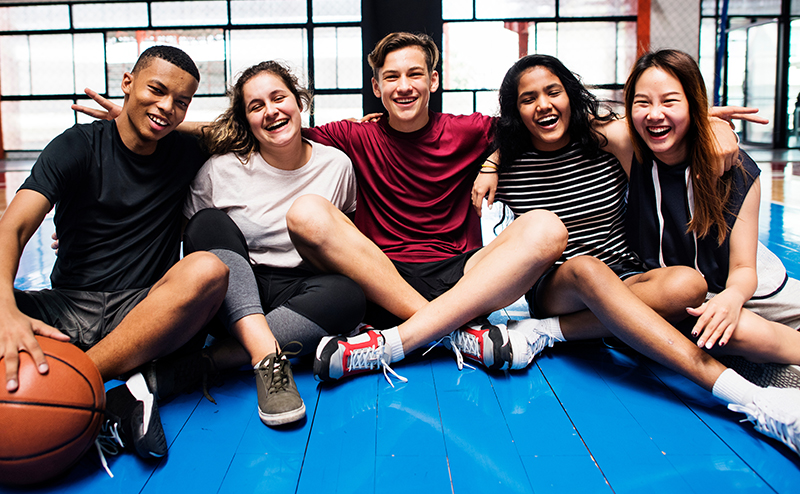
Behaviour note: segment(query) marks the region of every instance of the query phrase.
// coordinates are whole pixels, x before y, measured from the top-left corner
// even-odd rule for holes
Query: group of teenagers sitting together
[[[201,78],[193,61],[177,47],[155,46],[146,50],[123,80],[124,104],[120,107],[87,90],[106,110],[73,106],[99,119],[72,127],[46,146],[0,221],[0,311],[0,351],[10,392],[18,389],[19,352],[28,352],[43,375],[49,368],[34,334],[71,342],[86,351],[105,380],[120,378],[126,382],[107,391],[107,417],[100,439],[149,458],[165,456],[167,448],[156,401],[195,387],[208,374],[249,365],[255,370],[259,417],[269,427],[294,422],[305,416],[305,405],[294,384],[289,356],[313,355],[313,373],[319,381],[333,381],[368,371],[382,371],[388,380],[406,380],[391,368],[408,353],[437,341],[454,351],[459,368],[466,358],[493,370],[525,369],[543,349],[561,341],[613,337],[698,384],[755,424],[757,429],[800,453],[800,290],[778,259],[758,242],[759,168],[738,146],[728,122],[732,117],[759,121],[749,108],[709,108],[701,73],[692,57],[675,49],[646,53],[636,62],[624,87],[625,118],[600,103],[556,57],[525,55],[507,71],[499,91],[500,116],[454,115],[430,111],[429,98],[439,87],[438,48],[428,35],[400,32],[384,37],[369,56],[373,91],[387,110],[382,115],[302,129],[302,115],[312,97],[285,65],[268,60],[243,71],[229,92],[231,106],[211,124],[182,122]],[[49,290],[21,291],[13,288],[22,249],[53,207],[59,249]],[[515,218],[486,245],[482,245],[479,215],[484,199],[503,201]],[[485,317],[525,296],[532,318],[491,325]],[[765,379],[757,380],[744,371],[762,363],[781,364]],[[739,362],[741,372],[720,362]]]

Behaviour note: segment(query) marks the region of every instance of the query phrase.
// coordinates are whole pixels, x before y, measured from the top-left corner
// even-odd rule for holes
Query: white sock
[[[732,369],[728,368],[719,376],[712,389],[712,394],[716,397],[730,404],[731,403],[742,405],[747,405],[753,401],[753,397],[759,387],[744,378]]]
[[[401,360],[404,358],[404,352],[401,338],[400,337],[398,327],[394,327],[380,331],[384,338],[384,344],[389,348],[389,352],[391,356],[390,364]]]
[[[517,321],[515,320],[508,320],[508,329],[517,330],[523,332],[529,341],[534,341],[539,335],[544,334],[550,336],[556,341],[561,342],[566,341],[562,333],[560,325],[560,318],[557,316],[549,318],[541,319],[528,318]]]

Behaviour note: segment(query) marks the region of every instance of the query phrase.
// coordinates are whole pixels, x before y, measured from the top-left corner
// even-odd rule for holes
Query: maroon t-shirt
[[[384,117],[379,122],[361,123],[342,121],[304,130],[304,135],[311,140],[336,147],[346,153],[354,164],[358,182],[358,192],[355,225],[392,260],[407,262],[426,262],[443,260],[481,246],[480,222],[471,205],[470,192],[479,168],[479,160],[489,149],[492,118],[477,113],[467,116],[430,112],[429,122],[420,130],[410,133],[402,133],[391,128]]]

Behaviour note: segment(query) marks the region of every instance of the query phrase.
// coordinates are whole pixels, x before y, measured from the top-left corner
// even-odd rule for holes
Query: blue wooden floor
[[[438,349],[423,358],[417,353],[393,368],[410,380],[390,387],[381,374],[363,376],[331,386],[315,383],[309,364],[294,367],[296,381],[307,406],[307,419],[292,428],[270,429],[261,424],[256,409],[253,375],[245,373],[227,378],[224,386],[210,389],[218,405],[207,402],[198,391],[161,403],[161,416],[170,447],[168,458],[148,463],[129,453],[109,458],[113,479],[103,471],[95,454],[89,454],[65,476],[43,487],[16,490],[0,487],[2,492],[205,493],[289,492],[310,493],[356,492],[363,493],[565,493],[661,493],[800,492],[800,458],[779,442],[764,437],[705,391],[679,375],[628,350],[614,350],[595,342],[559,345],[544,352],[528,370],[510,373],[491,373],[482,369],[458,371],[451,354]],[[800,277],[800,207],[772,202],[778,191],[797,186],[791,177],[771,177],[766,163],[761,238],[784,259],[792,276]],[[47,222],[31,243],[21,265],[18,286],[35,287],[45,283],[52,257],[49,247],[52,224]],[[519,314],[521,307],[511,307],[511,315]]]

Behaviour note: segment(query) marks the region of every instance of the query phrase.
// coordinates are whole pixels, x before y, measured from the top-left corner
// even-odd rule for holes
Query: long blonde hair
[[[644,72],[650,68],[659,68],[676,77],[682,86],[689,106],[690,125],[685,138],[687,157],[691,169],[694,192],[694,213],[687,227],[687,232],[695,232],[699,238],[705,237],[713,226],[717,226],[717,242],[721,245],[727,236],[729,228],[725,220],[726,205],[731,193],[732,183],[732,172],[739,172],[742,164],[738,164],[720,178],[717,174],[715,157],[717,148],[717,143],[708,118],[708,100],[702,75],[695,61],[686,53],[676,50],[660,50],[645,54],[637,60],[626,82],[624,89],[628,129],[633,141],[636,158],[641,163],[653,158],[653,154],[635,129],[631,116],[636,83]]]
[[[211,125],[203,128],[203,138],[209,152],[215,155],[221,154],[234,153],[241,158],[247,159],[251,153],[259,149],[259,144],[252,132],[246,116],[243,88],[246,83],[255,77],[263,73],[269,73],[281,79],[289,90],[294,96],[301,111],[309,106],[312,98],[311,92],[300,85],[298,80],[285,65],[275,61],[265,61],[245,69],[241,74],[236,82],[228,91],[230,105]]]

